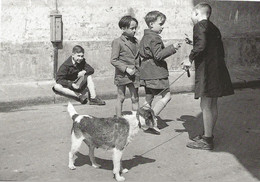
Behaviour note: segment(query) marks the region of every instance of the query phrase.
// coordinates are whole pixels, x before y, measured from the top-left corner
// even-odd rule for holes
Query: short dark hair
[[[77,45],[73,47],[72,52],[73,53],[84,53],[84,49],[79,45]]]
[[[194,7],[194,10],[199,10],[200,11],[207,16],[208,19],[211,15],[212,9],[210,5],[206,3],[200,3],[198,4]]]
[[[163,24],[166,20],[166,16],[162,13],[159,11],[152,11],[148,13],[147,13],[144,19],[145,19],[145,21],[148,26],[149,27],[150,27],[150,23],[153,22],[155,22],[158,18],[158,17],[162,18],[163,22]]]
[[[118,24],[120,28],[120,29],[125,28],[129,28],[131,23],[131,21],[135,21],[138,26],[138,22],[137,19],[136,19],[133,17],[129,15],[125,15],[127,16],[123,16],[120,20]]]

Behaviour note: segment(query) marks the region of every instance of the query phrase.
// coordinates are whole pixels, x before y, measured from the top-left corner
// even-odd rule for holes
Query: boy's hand
[[[186,33],[185,35],[186,37],[184,38],[186,39],[184,39],[187,44],[192,45],[193,43],[193,42]]]
[[[190,60],[189,59],[188,57],[187,59],[186,59],[181,63],[182,67],[182,69],[186,70],[187,71],[191,66],[192,65]]]
[[[175,49],[176,50],[177,50],[181,47],[181,43],[180,42],[178,43],[174,43],[173,45]]]
[[[78,74],[78,78],[83,77],[86,73],[86,71],[84,70],[80,71]]]
[[[72,87],[75,89],[79,89],[79,85],[77,85],[74,83],[72,83]]]
[[[126,72],[130,75],[131,75],[131,76],[135,74],[135,70],[130,68],[126,68]]]

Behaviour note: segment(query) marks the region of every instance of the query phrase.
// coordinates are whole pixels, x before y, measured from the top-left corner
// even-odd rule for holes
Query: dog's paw
[[[93,167],[96,168],[100,168],[101,166],[101,165],[94,163],[96,164],[92,164]]]
[[[123,175],[124,174],[127,173],[129,170],[125,168],[122,170]]]
[[[71,170],[75,170],[77,168],[73,165],[68,165],[68,166]]]

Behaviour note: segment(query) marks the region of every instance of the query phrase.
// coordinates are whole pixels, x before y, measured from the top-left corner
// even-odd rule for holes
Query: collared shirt
[[[75,65],[77,64],[73,59],[73,57],[71,57],[71,58],[73,65],[77,66]]]
[[[124,33],[121,35],[125,37],[125,38],[128,42],[132,51],[133,51],[134,55],[136,55],[138,51],[138,46],[137,45],[138,43],[136,38],[134,37],[130,37],[126,35]]]

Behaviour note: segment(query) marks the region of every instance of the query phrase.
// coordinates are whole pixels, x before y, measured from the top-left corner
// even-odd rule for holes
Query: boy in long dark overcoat
[[[214,146],[213,145],[213,130],[216,123],[218,114],[217,101],[218,97],[230,95],[234,94],[234,92],[229,74],[225,64],[224,55],[224,51],[223,44],[221,38],[221,34],[219,30],[209,19],[211,12],[211,6],[205,3],[200,3],[194,7],[191,18],[194,24],[193,33],[193,48],[189,56],[189,59],[184,61],[183,64],[184,68],[189,68],[192,62],[195,61],[195,99],[201,98],[201,102],[200,104],[203,116],[204,131],[203,135],[200,135],[192,139],[194,142],[187,143],[187,147],[197,149],[212,150]]]

